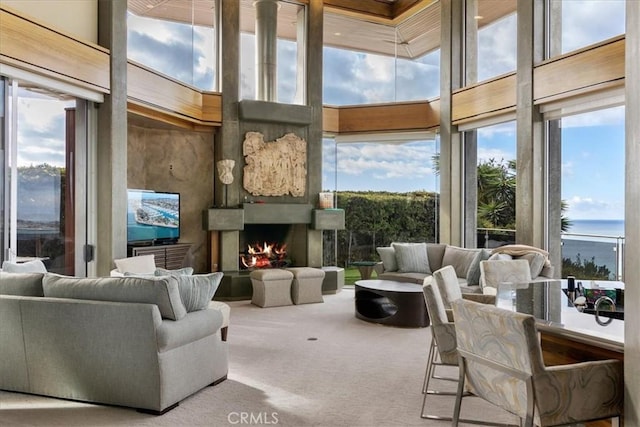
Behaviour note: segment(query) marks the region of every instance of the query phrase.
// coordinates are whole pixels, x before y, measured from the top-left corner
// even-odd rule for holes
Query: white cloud
[[[516,125],[514,121],[509,122],[501,123],[495,125],[483,127],[478,129],[478,139],[488,139],[497,136],[507,135],[508,136],[515,136],[516,129]]]
[[[571,161],[566,161],[568,162],[563,162],[561,168],[563,177],[564,176],[573,176],[575,173],[574,163]]]
[[[483,148],[479,147],[477,155],[478,159],[478,163],[483,163],[493,159],[497,161],[504,161],[515,160],[515,153],[507,152],[507,151],[495,148]]]
[[[566,200],[568,208],[565,214],[569,219],[617,219],[624,218],[624,202],[620,200],[607,200],[597,199],[575,195]]]
[[[598,42],[625,32],[625,0],[573,0],[571,1],[562,1],[562,52],[568,52]]]
[[[591,127],[610,125],[624,125],[625,121],[625,106],[620,106],[611,108],[564,117],[561,120],[561,128],[568,128]]]
[[[398,145],[384,144],[338,144],[338,173],[354,176],[369,175],[376,179],[403,178],[419,178],[433,175],[433,169],[432,158],[435,153],[435,143],[424,142]]]
[[[494,22],[478,31],[478,81],[482,81],[495,76],[514,71],[516,66],[517,15],[514,13]]]

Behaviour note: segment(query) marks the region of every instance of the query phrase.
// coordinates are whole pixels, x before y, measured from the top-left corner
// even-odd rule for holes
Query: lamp
[[[227,186],[232,183],[233,183],[234,179],[232,171],[235,165],[235,161],[231,159],[224,159],[217,162],[218,177],[223,184],[224,198],[224,207],[228,207],[227,194]]]

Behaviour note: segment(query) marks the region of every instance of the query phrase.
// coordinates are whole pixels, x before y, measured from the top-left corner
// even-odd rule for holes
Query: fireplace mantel
[[[215,231],[225,231],[244,230],[244,224],[309,224],[314,230],[335,229],[345,229],[344,209],[314,209],[312,205],[306,204],[244,203],[241,208],[234,209],[224,208],[213,208],[204,212],[203,219],[203,225],[206,230]]]

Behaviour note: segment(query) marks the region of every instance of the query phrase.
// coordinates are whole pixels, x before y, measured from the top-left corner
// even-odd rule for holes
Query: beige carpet
[[[153,416],[139,413],[132,409],[80,403],[16,393],[0,392],[0,426],[194,426],[270,425],[289,426],[445,426],[451,423],[420,419],[419,415],[422,402],[421,390],[430,336],[429,328],[395,328],[365,322],[354,317],[353,289],[344,289],[340,294],[325,296],[325,303],[283,307],[259,308],[246,301],[232,302],[231,326],[229,330],[230,360],[228,380],[214,387],[209,387],[182,401],[178,407],[162,416]],[[512,417],[474,397],[463,400],[463,416],[505,422],[516,422]],[[430,396],[430,412],[450,416],[455,398]],[[438,388],[456,385],[439,381]]]

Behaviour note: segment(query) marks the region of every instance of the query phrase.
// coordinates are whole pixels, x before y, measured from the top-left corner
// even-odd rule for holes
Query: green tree
[[[507,162],[501,161],[500,163],[493,158],[478,165],[477,175],[478,219],[478,226],[482,228],[490,228],[515,229],[515,205],[516,179],[515,162],[511,161]]]

